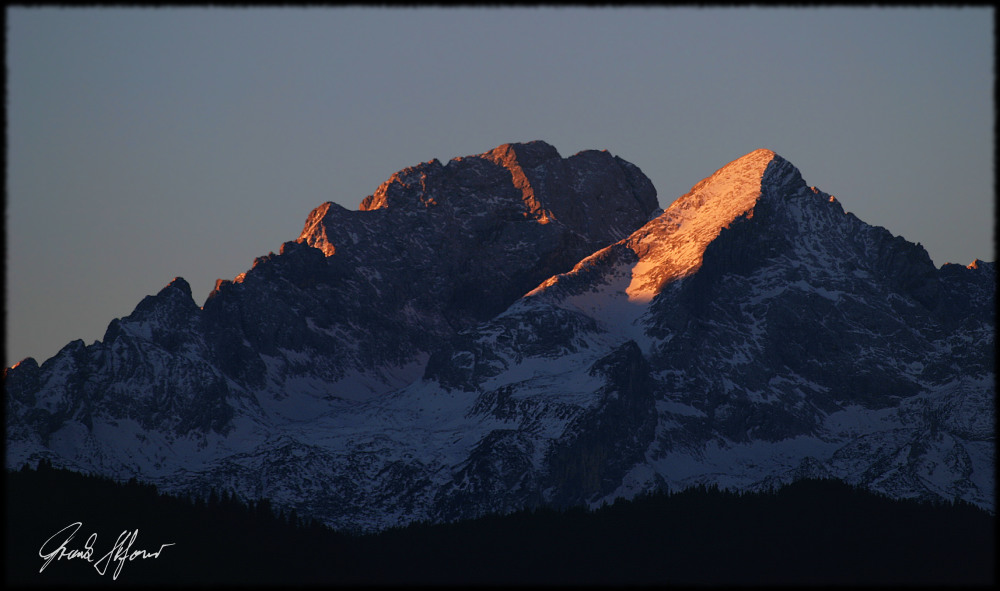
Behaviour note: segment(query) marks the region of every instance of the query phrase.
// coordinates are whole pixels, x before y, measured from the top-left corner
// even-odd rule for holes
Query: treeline
[[[448,524],[418,524],[370,535],[344,534],[273,508],[267,500],[245,502],[229,493],[214,494],[205,500],[160,495],[154,487],[133,481],[125,484],[43,465],[7,474],[6,583],[19,585],[112,584],[115,561],[102,576],[84,558],[53,560],[41,574],[40,549],[52,535],[74,522],[84,524],[65,548],[83,550],[89,536],[95,532],[93,562],[109,552],[121,532],[139,530],[130,550],[156,551],[168,542],[158,557],[125,561],[114,584],[169,584],[178,585],[381,584],[448,585],[469,584],[752,584],[884,584],[985,585],[994,583],[995,516],[964,502],[924,503],[889,499],[833,480],[804,480],[771,493],[738,493],[702,487],[671,494],[649,494],[594,510],[542,508]]]
[[[348,537],[334,532],[314,521],[275,510],[267,499],[245,502],[229,492],[213,493],[206,499],[183,498],[159,493],[154,486],[131,480],[123,485],[107,478],[54,468],[44,460],[35,468],[6,473],[6,582],[17,584],[62,584],[75,583],[104,585],[203,584],[277,585],[283,583],[338,582],[336,558]],[[48,538],[74,522],[83,522],[76,536],[65,546],[70,550],[83,550],[88,537],[96,532],[92,563],[80,558],[55,560],[39,573],[44,561],[38,554]],[[111,580],[118,563],[114,562],[101,576],[93,566],[112,549],[122,532],[139,530],[130,551],[156,552],[163,544],[172,543],[155,558],[128,560],[122,565],[116,580]],[[59,543],[46,545],[46,550],[57,548]]]

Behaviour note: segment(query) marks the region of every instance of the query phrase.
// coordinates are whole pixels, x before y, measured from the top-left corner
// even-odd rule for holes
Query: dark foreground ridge
[[[81,549],[90,533],[97,533],[94,558],[103,555],[122,531],[139,529],[134,548],[154,549],[171,541],[158,559],[126,561],[114,584],[234,584],[238,585],[319,584],[854,584],[989,585],[995,581],[995,517],[965,502],[933,503],[889,499],[833,480],[803,480],[769,493],[737,493],[702,487],[671,494],[661,492],[619,501],[596,510],[540,508],[446,524],[418,524],[364,536],[339,533],[274,509],[266,499],[244,504],[228,493],[193,500],[159,494],[153,486],[83,475],[45,465],[7,474],[6,585],[111,584],[111,568],[103,577],[83,559],[53,561],[43,573],[38,551],[48,537],[73,522],[84,522],[79,535],[66,548]]]

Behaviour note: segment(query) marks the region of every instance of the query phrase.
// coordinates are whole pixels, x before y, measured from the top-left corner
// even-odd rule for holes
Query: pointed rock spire
[[[632,279],[626,291],[631,301],[648,301],[657,294],[666,282],[689,275],[699,269],[706,246],[737,218],[744,215],[751,216],[754,207],[763,193],[802,179],[796,168],[769,149],[758,149],[729,163],[692,187],[691,191],[676,200],[658,217],[632,235],[627,242],[640,258],[632,271]]]
[[[193,300],[192,290],[189,283],[182,277],[175,277],[172,281],[159,292],[158,295],[162,295],[166,294],[168,289],[178,290],[184,298]]]

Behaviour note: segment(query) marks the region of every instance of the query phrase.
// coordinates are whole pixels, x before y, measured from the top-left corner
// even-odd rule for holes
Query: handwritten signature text
[[[38,554],[44,561],[38,573],[42,573],[53,561],[79,559],[91,563],[100,575],[104,575],[111,564],[116,563],[112,576],[113,580],[117,580],[124,564],[137,559],[158,559],[166,547],[176,545],[172,543],[161,544],[159,550],[152,552],[142,549],[133,549],[139,530],[125,530],[118,537],[110,551],[94,561],[97,533],[92,533],[87,539],[82,548],[70,548],[70,544],[82,526],[82,522],[75,522],[60,530],[43,543]]]

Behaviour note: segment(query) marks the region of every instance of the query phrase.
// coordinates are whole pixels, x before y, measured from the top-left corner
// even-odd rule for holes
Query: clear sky
[[[112,318],[128,315],[139,301],[181,275],[189,281],[200,306],[218,278],[230,279],[299,234],[309,211],[329,199],[353,209],[393,172],[420,162],[481,153],[503,143],[543,139],[568,156],[585,149],[605,149],[639,166],[654,182],[663,208],[717,168],[757,148],[770,148],[797,166],[808,183],[837,196],[847,211],[926,247],[935,263],[994,260],[994,45],[992,8],[576,8],[407,9],[329,8],[7,8],[6,366],[31,355],[41,363],[71,340],[98,341]]]

